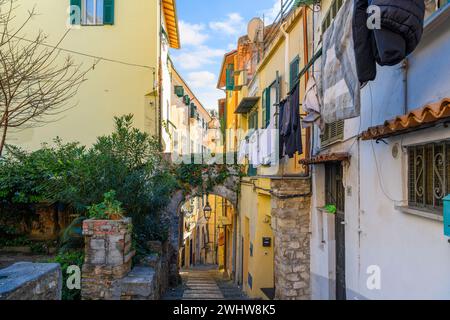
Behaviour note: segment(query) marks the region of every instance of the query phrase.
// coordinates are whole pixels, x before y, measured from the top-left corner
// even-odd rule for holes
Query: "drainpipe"
[[[408,110],[408,66],[409,68],[408,60],[406,57],[403,61],[401,68],[402,68],[403,74],[403,89],[404,99],[403,110],[403,114],[407,114]]]
[[[304,7],[302,12],[303,16],[303,39],[304,53],[304,57],[303,61],[305,61],[305,63],[310,60],[309,59],[309,49],[308,32],[307,9],[307,7]],[[310,158],[311,154],[310,152],[311,148],[311,137],[312,133],[310,127],[306,128],[306,147],[305,154],[306,158]],[[309,79],[309,74],[307,71],[305,74],[305,93],[306,91],[307,83]],[[310,166],[306,166],[306,174],[309,175],[310,173]]]
[[[286,32],[285,27],[287,23],[285,21],[281,26],[280,30],[281,30],[285,38],[285,78],[284,76],[286,95],[289,91],[288,77],[289,73],[289,33]]]

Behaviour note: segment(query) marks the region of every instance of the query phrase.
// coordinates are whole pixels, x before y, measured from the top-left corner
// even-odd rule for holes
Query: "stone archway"
[[[188,200],[202,195],[202,187],[195,187],[188,191],[179,189],[173,193],[170,202],[164,211],[165,220],[169,227],[168,237],[169,243],[169,281],[171,285],[176,285],[180,280],[179,276],[178,257],[178,252],[181,244],[180,239],[182,216],[180,215],[182,205]],[[230,173],[226,179],[219,184],[212,186],[207,192],[211,195],[219,196],[229,201],[234,207],[237,212],[238,208],[238,198],[239,176],[234,169],[228,168]],[[208,178],[214,178],[214,173]],[[212,172],[218,172],[218,170],[212,170]]]

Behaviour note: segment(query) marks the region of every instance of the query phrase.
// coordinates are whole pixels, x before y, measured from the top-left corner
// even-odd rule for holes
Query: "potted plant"
[[[327,213],[332,214],[336,214],[337,209],[336,206],[337,205],[329,204],[324,207],[324,208]]]
[[[88,215],[89,219],[98,220],[120,220],[124,218],[123,214],[122,203],[116,199],[116,192],[112,190],[104,194],[104,198],[103,202],[88,207]]]

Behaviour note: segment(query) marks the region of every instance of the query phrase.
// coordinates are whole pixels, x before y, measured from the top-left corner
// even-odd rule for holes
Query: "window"
[[[341,120],[328,124],[325,125],[325,128],[321,136],[321,146],[324,147],[328,146],[336,142],[341,141],[344,137],[344,126],[345,122],[344,120]]]
[[[299,56],[297,56],[290,64],[290,90],[292,90],[294,88],[298,81],[299,71]]]
[[[330,7],[330,8],[322,20],[322,35],[329,28],[332,22],[336,16],[343,4],[344,0],[334,0]]]
[[[114,25],[114,0],[70,0],[70,5],[80,8],[81,15],[81,19],[72,20],[72,23],[77,24],[81,23],[83,25]]]
[[[258,112],[256,111],[254,111],[250,113],[248,119],[248,126],[249,130],[256,130],[258,127]]]
[[[450,193],[450,141],[440,142],[408,147],[408,206],[426,210],[437,214],[442,215],[443,199],[446,195]]]
[[[103,7],[104,5],[103,0],[83,0],[82,3],[82,20],[81,20],[83,25],[102,25],[103,23]]]
[[[229,64],[226,71],[226,90],[230,91],[234,90],[235,83],[234,74],[234,66],[233,64]]]

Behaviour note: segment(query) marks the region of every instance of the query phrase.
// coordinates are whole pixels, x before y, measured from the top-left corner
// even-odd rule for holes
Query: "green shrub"
[[[76,289],[69,290],[66,284],[68,278],[67,269],[70,266],[74,265],[78,266],[81,270],[84,259],[84,251],[68,251],[64,252],[61,252],[54,258],[48,261],[54,263],[60,263],[61,267],[63,279],[62,286],[62,300],[81,300],[81,290]]]
[[[14,146],[7,146],[6,156],[0,159],[0,203],[11,205],[28,205],[41,202],[54,203],[63,203],[72,207],[83,218],[90,214],[101,216],[107,206],[117,207],[120,202],[124,213],[133,219],[134,233],[143,248],[145,242],[152,240],[161,240],[167,238],[167,230],[162,225],[160,213],[170,200],[170,196],[178,184],[168,165],[161,157],[158,141],[146,133],[133,127],[133,115],[115,118],[115,130],[112,134],[99,137],[92,147],[86,148],[77,143],[64,143],[57,138],[52,146],[44,144],[41,149],[33,152],[26,152]],[[114,199],[105,199],[111,203],[104,203],[105,193],[109,198],[111,189],[115,191]],[[71,228],[81,234],[81,228]],[[71,244],[80,243],[79,239]]]

